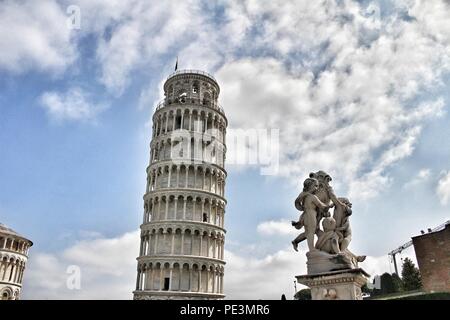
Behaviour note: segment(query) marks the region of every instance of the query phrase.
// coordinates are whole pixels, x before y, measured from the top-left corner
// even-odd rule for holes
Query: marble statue
[[[303,212],[298,222],[294,222],[296,228],[304,227],[305,232],[301,234],[292,242],[296,251],[297,249],[298,243],[306,238],[310,252],[316,250],[314,246],[314,234],[320,231],[318,226],[323,212],[327,212],[333,205],[324,204],[316,195],[319,189],[319,181],[314,178],[309,178],[304,181],[304,186],[303,190],[297,198],[295,203],[298,209],[300,207]]]
[[[298,221],[293,221],[292,224],[296,229],[304,228],[304,231],[292,241],[294,250],[298,251],[298,244],[306,239],[308,246],[307,261],[308,269],[308,273],[332,271],[344,269],[351,269],[358,268],[358,262],[364,261],[365,256],[358,256],[349,251],[348,247],[351,240],[351,231],[349,218],[352,213],[352,204],[348,199],[342,197],[338,198],[329,184],[332,180],[331,176],[323,171],[310,174],[303,184],[303,190],[295,200],[295,207],[302,212]],[[333,216],[328,211],[334,207]],[[317,242],[314,241],[317,235]]]
[[[339,235],[339,245],[341,252],[347,249],[350,242],[352,234],[351,231],[349,219],[352,213],[352,203],[346,198],[338,198],[343,205],[337,205],[333,213],[333,217],[336,222],[336,231]]]
[[[318,237],[318,239],[315,245],[315,248],[322,251],[332,254],[337,254],[341,252],[339,245],[340,236],[336,229],[336,220],[331,217],[325,217],[322,222],[323,231]]]

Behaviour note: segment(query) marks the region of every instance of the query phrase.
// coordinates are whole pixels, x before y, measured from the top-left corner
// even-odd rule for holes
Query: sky
[[[230,132],[241,129],[277,130],[277,170],[266,173],[262,161],[255,164],[228,163],[226,191],[225,293],[229,299],[277,299],[294,295],[294,276],[306,273],[306,244],[300,245],[300,252],[293,251],[290,242],[297,234],[289,222],[299,217],[293,203],[310,171],[326,170],[332,177],[336,194],[349,197],[353,204],[351,250],[369,256],[362,266],[371,275],[394,271],[386,254],[421,232],[450,220],[450,72],[450,2],[442,0],[358,1],[231,0],[227,1],[72,0],[0,1],[0,208],[0,221],[34,241],[24,281],[23,299],[131,299],[135,284],[139,237],[152,126],[151,117],[157,102],[163,97],[162,86],[178,59],[178,69],[199,69],[213,74],[221,87],[219,100],[228,118]],[[71,266],[79,267],[81,278],[80,289],[67,287]],[[410,248],[402,256],[415,257]],[[237,157],[230,148],[227,160]]]

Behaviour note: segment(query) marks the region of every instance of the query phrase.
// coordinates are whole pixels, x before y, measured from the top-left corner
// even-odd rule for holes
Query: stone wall
[[[413,237],[413,243],[420,271],[422,278],[422,282],[425,290],[429,292],[441,292],[445,291],[450,292],[450,224],[447,224],[443,230],[422,235],[421,236]]]

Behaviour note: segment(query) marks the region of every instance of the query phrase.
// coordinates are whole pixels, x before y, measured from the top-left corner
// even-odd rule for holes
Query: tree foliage
[[[393,273],[392,276],[393,285],[394,289],[394,292],[399,292],[403,291],[403,283],[402,279],[397,275],[399,274]]]
[[[402,274],[402,278],[403,288],[406,291],[417,290],[422,288],[422,285],[420,272],[418,268],[417,269],[411,259],[407,258],[405,258],[403,262],[401,276]]]
[[[303,289],[299,291],[294,295],[294,299],[297,300],[311,300],[311,290],[309,289]]]
[[[375,289],[372,291],[372,295],[376,296],[378,295],[382,295],[394,293],[402,291],[402,281],[398,276],[398,275],[394,273],[394,274],[385,273],[380,276],[380,280],[381,288],[379,289]]]

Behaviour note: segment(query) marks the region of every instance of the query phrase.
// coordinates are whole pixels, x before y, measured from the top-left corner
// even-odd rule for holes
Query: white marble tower
[[[28,252],[33,243],[16,232],[0,223],[0,300],[18,300],[20,296],[25,268],[28,257]]]
[[[141,228],[141,242],[134,299],[224,299],[223,290],[224,266],[224,241],[225,237],[224,220],[226,200],[224,196],[226,173],[224,168],[226,148],[225,141],[227,120],[223,110],[218,103],[220,88],[214,77],[204,72],[192,70],[180,70],[170,75],[164,85],[165,99],[157,105],[153,118],[153,134],[150,146],[150,163],[147,169],[147,189],[144,198],[144,216]]]

